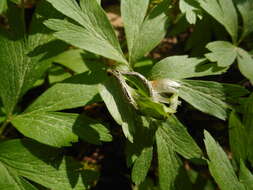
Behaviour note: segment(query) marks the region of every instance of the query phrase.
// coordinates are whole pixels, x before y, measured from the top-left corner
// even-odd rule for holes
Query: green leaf
[[[77,114],[62,113],[52,112],[34,112],[36,113],[31,113],[20,115],[16,117],[12,120],[12,124],[23,134],[27,137],[34,139],[42,143],[56,147],[71,146],[71,142],[78,142],[78,137],[73,132],[72,128],[78,116]]]
[[[52,65],[48,70],[48,82],[50,85],[54,85],[53,84],[61,82],[71,77],[73,77],[71,76],[73,75],[68,72],[66,72],[66,68],[61,67],[63,66],[53,64]],[[38,85],[42,85],[44,80],[42,78],[42,82]],[[35,85],[40,81],[38,81],[33,85]]]
[[[158,156],[158,160],[159,180],[161,190],[166,190],[171,189],[169,190],[174,190],[176,189],[175,184],[176,179],[180,172],[180,168],[182,167],[182,164],[180,160],[174,151],[171,142],[168,142],[166,137],[164,133],[161,129],[162,128],[158,128],[156,135],[156,139]]]
[[[182,79],[186,78],[199,77],[211,75],[215,75],[223,73],[227,69],[217,67],[215,64],[205,63],[206,61],[205,59],[193,58],[189,58],[189,57],[185,55],[186,56],[172,56],[164,59],[154,65],[151,71],[150,78],[154,80],[155,79],[165,78],[174,79]]]
[[[17,188],[9,188],[12,190],[35,190],[31,184],[23,179],[23,177],[28,179],[41,185],[47,188],[57,190],[70,190],[68,189],[79,190],[88,189],[91,183],[92,179],[95,180],[97,176],[96,172],[89,171],[82,168],[84,167],[69,157],[63,157],[62,154],[62,150],[61,150],[36,143],[36,142],[24,140],[9,140],[11,141],[6,141],[0,144],[0,172],[8,170],[7,171],[11,173],[11,177],[7,179],[13,181],[17,182],[12,184]],[[2,181],[6,175],[1,175],[0,184],[0,186],[5,184],[1,184]],[[18,188],[18,182],[20,187],[23,188]]]
[[[253,14],[252,10],[253,6],[253,2],[250,0],[234,0],[235,3],[242,17],[243,21],[243,35],[242,33],[241,39],[245,38],[247,36],[251,33],[253,32]]]
[[[15,172],[14,171],[9,169],[9,168],[5,166],[0,162],[0,177],[1,175],[0,184],[0,189],[9,190],[36,190],[36,188],[26,181],[24,178],[16,176]]]
[[[221,189],[222,190],[245,190],[244,186],[240,183],[227,156],[220,146],[215,141],[210,134],[206,131],[205,132],[205,140],[204,140],[207,151],[208,156],[210,161],[208,163],[210,172]]]
[[[14,3],[19,4],[21,3],[21,0],[9,0]]]
[[[107,108],[114,119],[118,124],[122,126],[123,131],[125,135],[128,139],[129,141],[133,142],[133,135],[135,132],[136,123],[136,119],[138,118],[137,114],[134,108],[130,103],[126,96],[125,90],[121,86],[116,78],[109,78],[109,79],[99,86],[99,88],[100,94],[107,107]]]
[[[155,135],[158,126],[157,122],[159,123],[158,121],[149,117],[146,117],[142,116],[136,123],[137,126],[134,135],[134,142],[132,143],[128,141],[127,140],[126,147],[126,154],[127,164],[129,168],[145,151],[145,154],[149,152],[154,143]],[[146,168],[146,173],[148,170],[148,168]],[[141,176],[145,177],[144,175]]]
[[[213,28],[212,19],[210,19],[210,16],[205,16],[207,17],[203,17],[203,19],[199,20],[198,21],[194,27],[194,31],[191,34],[186,43],[185,48],[186,51],[191,51],[191,54],[189,55],[196,56],[203,56],[204,53],[206,53],[206,49],[205,48],[206,44],[212,41],[213,31],[212,32]]]
[[[149,7],[149,0],[122,0],[121,3],[121,12],[124,24],[124,27],[126,35],[129,53],[132,54],[132,50],[135,44],[135,42],[136,38],[141,34],[139,34],[143,23],[146,16],[147,11]]]
[[[27,90],[32,87],[33,83],[40,77],[47,67],[47,65],[38,63],[39,62],[33,62],[31,58],[27,57],[25,53],[25,46],[24,42],[20,41],[12,41],[0,35],[0,41],[1,45],[0,52],[1,56],[0,57],[0,68],[1,66],[0,75],[1,75],[0,80],[0,94],[7,113],[10,114],[12,113],[20,97],[22,97]]]
[[[134,183],[138,185],[145,180],[146,177],[148,172],[151,165],[151,163],[153,155],[153,146],[144,148],[139,156],[136,160],[132,169],[132,179]]]
[[[55,19],[51,19],[45,22],[46,26],[55,31],[54,36],[64,41],[82,49],[84,49],[91,52],[114,60],[123,63],[128,63],[125,59],[121,49],[115,33],[105,13],[102,8],[97,1],[93,0],[80,0],[80,7],[77,2],[73,0],[46,0],[49,2],[59,11],[75,21],[81,25],[74,24],[68,21],[64,20]]]
[[[77,49],[71,49],[67,51],[66,51],[54,58],[54,62],[55,62],[62,65],[67,68],[76,73],[82,73],[87,71],[88,69],[85,64],[85,62],[84,58],[86,54],[83,50]]]
[[[164,37],[167,31],[168,24],[170,19],[168,15],[166,15],[169,8],[170,0],[166,0],[161,3],[154,8],[146,15],[149,1],[147,0],[125,0],[121,2],[121,10],[125,28],[128,46],[129,54],[129,61],[133,64],[154,48],[156,46],[157,46]]]
[[[239,69],[244,76],[248,79],[249,79],[252,84],[253,84],[253,60],[250,54],[244,50],[240,48],[238,48],[238,54],[237,58]]]
[[[237,47],[230,43],[225,41],[216,41],[210,43],[205,47],[211,51],[211,53],[204,54],[209,60],[213,62],[217,62],[218,66],[222,67],[226,67],[232,65],[236,58],[237,58],[239,69],[243,75],[247,78],[253,83],[253,60],[251,56],[248,52],[241,48]]]
[[[71,83],[59,83],[50,88],[44,93],[32,104],[25,110],[25,113],[30,112],[34,112],[34,111],[38,112],[51,111],[57,111],[61,110],[74,108],[83,106],[85,105],[93,99],[98,93],[98,89],[96,85],[77,84]]]
[[[238,19],[237,14],[233,1],[229,0],[211,0],[213,1],[207,0],[202,0],[200,1],[199,2],[201,7],[209,14],[216,19],[219,23],[223,25],[232,38],[232,39],[234,43],[237,41],[238,33]]]
[[[249,169],[246,167],[243,161],[241,161],[240,164],[240,171],[239,176],[240,182],[244,184],[246,190],[250,190],[253,189],[253,176]]]
[[[126,33],[127,41],[129,52],[131,52],[133,47],[135,44],[136,37],[138,36],[144,20],[146,16],[147,11],[149,7],[149,0],[122,0],[121,3],[121,12],[124,23],[125,33]]]
[[[170,144],[177,153],[178,153],[187,159],[201,158],[203,156],[201,150],[191,136],[190,136],[185,127],[175,116],[170,116],[172,117],[168,117],[167,121],[162,123],[161,129],[159,130],[163,132],[164,139],[165,137],[168,143],[169,141],[170,143]]]
[[[244,96],[249,92],[244,88],[238,85],[224,84],[215,82],[207,81],[187,80],[183,80],[180,82],[181,86],[179,89],[179,96],[190,104],[197,109],[205,113],[207,113],[223,120],[226,120],[228,112],[232,107],[226,102],[232,101],[238,97]]]
[[[237,56],[237,47],[233,45],[229,42],[223,41],[214,41],[216,42],[211,42],[207,44],[206,48],[212,52],[210,53],[205,54],[205,55],[209,60],[213,62],[217,62],[218,66],[223,67],[227,67],[234,63],[235,60]]]
[[[191,24],[196,24],[197,18],[202,18],[201,13],[200,15],[199,3],[197,1],[193,0],[180,0],[179,3],[179,7],[182,13],[184,13],[188,22]]]
[[[253,132],[252,128],[253,124],[253,95],[252,93],[250,97],[246,99],[245,103],[243,105],[244,110],[243,111],[243,123],[246,129],[247,135],[248,144],[247,147],[248,152],[249,160],[253,166],[253,153],[252,149],[253,141]]]
[[[41,20],[34,18],[32,24],[30,31],[33,34],[28,37],[24,37],[24,28],[22,20],[16,18],[22,18],[21,13],[19,16],[19,9],[10,10],[18,12],[13,19],[13,13],[9,19],[11,27],[13,25],[10,36],[7,32],[1,32],[0,39],[1,46],[0,51],[1,56],[0,57],[0,97],[1,97],[6,111],[9,116],[13,112],[16,105],[19,100],[33,85],[42,75],[49,66],[51,62],[50,58],[56,55],[62,46],[57,42],[52,43],[52,36],[50,39],[48,32],[43,30],[38,34],[36,29],[41,25]],[[50,51],[54,48],[57,47],[57,51]]]
[[[246,161],[247,157],[247,146],[248,140],[247,133],[245,127],[241,122],[238,117],[233,111],[230,115],[229,122],[229,139],[230,145],[233,155],[238,162],[239,164],[240,160]]]
[[[7,6],[7,0],[4,0],[0,1],[0,14],[1,14],[6,11],[8,7]]]
[[[73,127],[73,132],[77,135],[83,140],[90,143],[100,145],[101,143],[101,141],[108,142],[112,141],[112,136],[106,126],[91,118],[83,114],[81,114],[77,119]]]
[[[163,120],[167,118],[169,114],[169,112],[174,112],[174,110],[171,110],[169,109],[163,104],[155,102],[150,98],[142,97],[138,97],[140,98],[136,99],[136,103],[138,104],[138,111],[139,111],[146,116],[147,116],[158,119],[159,120]]]
[[[0,173],[1,177],[0,182],[0,188],[6,190],[38,190],[33,185],[26,181],[23,177],[17,176],[16,172],[10,168],[9,169],[6,165],[5,167],[0,161]]]

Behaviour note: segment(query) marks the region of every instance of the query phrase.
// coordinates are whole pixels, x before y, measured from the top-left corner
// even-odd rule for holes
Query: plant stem
[[[24,34],[26,33],[26,29],[25,16],[25,1],[23,0],[21,0],[21,5],[20,3],[21,9],[21,17],[22,23],[24,26],[23,25],[24,28],[24,32],[23,30]]]
[[[2,125],[0,128],[0,139],[2,135],[6,128],[9,123],[9,122],[7,119]]]

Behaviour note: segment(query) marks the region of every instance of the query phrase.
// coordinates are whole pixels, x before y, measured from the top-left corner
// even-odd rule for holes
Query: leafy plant
[[[147,0],[121,0],[120,5],[126,40],[126,47],[119,40],[99,0],[46,0],[38,3],[30,23],[25,16],[25,2],[11,2],[3,1],[0,5],[0,12],[6,12],[7,24],[0,31],[0,124],[0,151],[0,189],[85,189],[91,188],[99,179],[99,169],[78,162],[66,153],[66,148],[82,140],[97,146],[113,140],[109,125],[112,123],[83,112],[77,109],[103,103],[116,123],[121,126],[124,135],[126,163],[131,170],[131,180],[135,185],[134,189],[158,189],[162,190],[185,189],[216,189],[212,180],[203,177],[186,165],[197,165],[208,166],[210,173],[221,190],[240,189],[252,189],[252,174],[250,170],[253,165],[253,155],[251,149],[253,114],[252,96],[250,91],[253,83],[253,64],[250,40],[253,30],[251,8],[253,4],[248,0],[216,0],[212,1],[202,0],[182,0],[178,1],[164,0],[156,2]],[[190,133],[190,127],[186,128],[182,112],[197,111],[223,124],[229,123],[229,142],[233,156],[232,164],[224,151],[207,131],[204,132],[204,142]],[[163,41],[171,27],[174,34],[184,32],[180,29],[195,28],[186,44],[186,49],[199,56],[192,56],[179,54],[155,60],[146,57]],[[227,83],[216,78],[239,71],[232,64],[236,61],[243,81],[249,81],[249,89],[237,82]],[[207,24],[212,32],[201,41],[195,37],[198,32],[206,29]],[[44,89],[35,97],[28,97],[36,89]],[[158,185],[150,177],[150,171],[158,178]],[[177,21],[176,17],[181,17],[190,23]],[[194,47],[195,42],[202,47],[200,51]],[[12,137],[9,130],[15,130],[16,136]],[[144,62],[145,58],[151,60],[151,64]],[[200,186],[198,180],[204,181]]]

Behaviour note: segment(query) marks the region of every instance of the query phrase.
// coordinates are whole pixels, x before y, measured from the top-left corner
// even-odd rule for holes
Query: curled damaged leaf
[[[181,85],[175,81],[173,81],[168,79],[164,79],[155,81],[149,81],[142,75],[136,72],[122,72],[114,70],[110,70],[109,73],[116,78],[122,90],[124,96],[128,103],[132,105],[134,109],[142,115],[150,116],[157,119],[166,119],[169,114],[175,113],[178,105],[179,105],[177,93],[177,89]]]

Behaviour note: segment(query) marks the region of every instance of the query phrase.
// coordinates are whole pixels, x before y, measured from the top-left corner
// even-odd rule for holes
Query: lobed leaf
[[[226,69],[217,67],[215,64],[205,63],[206,61],[205,59],[193,58],[189,58],[189,57],[185,55],[186,56],[172,56],[164,59],[154,65],[152,69],[150,74],[150,78],[154,80],[155,79],[166,78],[179,80],[178,79],[190,78],[195,77],[199,77],[211,75],[215,75],[220,74],[226,71]]]
[[[209,1],[211,0],[200,0],[199,2],[201,7],[209,14],[214,18],[221,24],[223,25],[232,38],[232,39],[234,43],[237,41],[238,35],[238,19],[237,14],[233,1],[229,0],[215,0]]]
[[[161,129],[162,128],[158,128],[156,135],[156,139],[158,156],[158,162],[159,182],[161,190],[168,190],[168,189],[172,190],[176,189],[175,183],[176,179],[180,172],[180,169],[182,166],[181,160],[178,157],[174,151],[171,142],[168,142],[166,137],[164,133]]]
[[[11,27],[11,32],[2,31],[0,35],[0,41],[1,45],[0,50],[1,57],[0,58],[0,68],[1,66],[0,75],[0,97],[1,97],[6,111],[8,115],[11,115],[14,110],[16,105],[19,100],[33,85],[42,75],[49,66],[51,62],[50,58],[56,55],[61,49],[59,47],[57,51],[50,51],[60,45],[58,41],[53,42],[53,39],[47,31],[43,30],[39,31],[42,33],[40,33],[36,30],[41,27],[41,19],[38,19],[35,13],[29,32],[32,35],[26,36],[24,28],[24,21],[22,20],[23,16],[19,8],[13,8],[16,6],[11,6],[9,12],[16,10],[17,14],[14,19],[14,15],[9,13],[9,23]],[[39,13],[45,11],[43,2],[38,6]]]
[[[115,33],[106,15],[101,7],[96,0],[80,0],[80,7],[77,2],[73,0],[46,0],[49,2],[60,12],[78,23],[78,25],[66,20],[50,19],[44,23],[46,26],[55,31],[54,36],[75,46],[86,50],[91,52],[114,60],[123,63],[128,63],[125,59],[121,49]]]
[[[123,0],[125,1],[121,1],[121,8],[126,34],[128,44],[129,56],[129,60],[131,64],[135,63],[146,54],[159,44],[159,43],[163,38],[167,32],[167,28],[169,23],[170,18],[167,14],[169,8],[170,0],[165,0],[154,8],[146,15],[148,9],[148,5],[149,1],[145,0],[136,1],[127,0]]]
[[[206,44],[208,45],[205,47],[212,52],[210,53],[205,54],[205,55],[209,60],[213,62],[217,62],[218,66],[223,67],[227,67],[234,63],[235,60],[237,56],[237,47],[233,45],[229,42],[223,41],[217,41]]]
[[[235,3],[242,17],[243,21],[243,32],[241,38],[242,39],[249,35],[249,34],[253,32],[253,14],[252,10],[253,6],[253,2],[250,0],[234,0]]]
[[[196,24],[198,16],[199,18],[203,18],[202,17],[200,13],[200,9],[198,1],[192,0],[180,0],[179,3],[179,7],[182,13],[184,13],[188,22],[191,24]]]
[[[228,117],[228,112],[232,107],[227,103],[233,101],[236,97],[240,97],[248,94],[248,91],[244,88],[240,86],[236,85],[225,84],[214,82],[208,81],[186,80],[181,80],[181,86],[179,90],[179,96],[190,104],[197,109],[203,112],[214,116],[220,119],[224,120]]]
[[[207,151],[208,156],[210,161],[208,163],[210,172],[221,189],[222,190],[246,190],[241,182],[240,183],[227,156],[220,146],[215,141],[210,134],[206,131],[205,132],[205,140],[204,140]]]
[[[190,136],[185,127],[175,116],[170,116],[172,117],[168,117],[167,121],[162,123],[161,129],[159,130],[163,132],[164,139],[165,137],[167,141],[167,144],[169,141],[174,150],[185,158],[188,159],[201,158],[202,156],[202,152],[201,150],[191,136]]]

